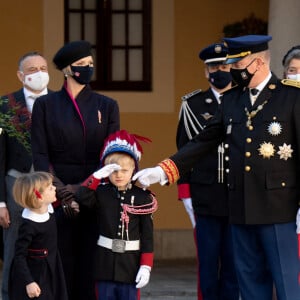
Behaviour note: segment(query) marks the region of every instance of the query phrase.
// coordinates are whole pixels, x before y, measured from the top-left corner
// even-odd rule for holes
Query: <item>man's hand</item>
[[[194,229],[196,225],[196,224],[194,212],[192,205],[192,199],[190,198],[183,198],[182,201],[186,210],[186,211],[188,214],[193,227]]]
[[[112,173],[121,169],[121,166],[117,164],[109,164],[107,165],[106,165],[97,171],[93,173],[93,175],[96,179],[100,179],[105,178],[112,174]]]
[[[8,228],[10,224],[10,217],[9,212],[7,208],[8,207],[1,207],[0,210],[0,225],[4,228]]]
[[[147,168],[140,171],[135,174],[132,179],[133,181],[138,180],[142,186],[147,187],[152,184],[156,183],[160,183],[162,185],[166,184],[168,180],[166,175],[162,168],[159,166],[158,166],[151,168]]]

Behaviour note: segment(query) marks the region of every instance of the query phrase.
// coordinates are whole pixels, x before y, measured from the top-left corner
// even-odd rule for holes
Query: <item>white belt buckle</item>
[[[126,246],[126,242],[125,240],[117,239],[113,239],[112,242],[112,252],[120,253],[124,253],[125,251]]]

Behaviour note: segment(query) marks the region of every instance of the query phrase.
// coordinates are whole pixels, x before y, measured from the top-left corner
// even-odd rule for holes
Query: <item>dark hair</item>
[[[28,58],[28,57],[39,56],[43,57],[44,56],[39,53],[40,52],[34,51],[30,51],[32,52],[28,52],[19,58],[18,65],[19,69],[21,69],[21,66],[24,60]]]
[[[287,52],[284,56],[282,60],[282,65],[283,65],[285,69],[289,63],[291,59],[295,58],[300,59],[300,45],[296,45],[289,50]]]

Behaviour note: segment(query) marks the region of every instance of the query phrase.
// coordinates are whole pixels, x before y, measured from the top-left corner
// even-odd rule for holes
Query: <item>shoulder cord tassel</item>
[[[126,229],[126,234],[127,240],[129,240],[128,227],[129,221],[130,219],[128,213],[130,213],[136,215],[140,215],[151,214],[155,212],[158,208],[158,203],[156,199],[153,195],[151,195],[152,198],[152,202],[147,204],[139,205],[136,206],[134,205],[123,204],[123,211],[121,216],[122,222],[122,229],[123,229],[125,225]],[[122,230],[122,238],[123,236],[123,230]]]

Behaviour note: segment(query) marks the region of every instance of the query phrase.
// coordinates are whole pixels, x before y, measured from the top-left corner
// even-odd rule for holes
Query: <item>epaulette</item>
[[[184,101],[201,92],[203,90],[199,89],[197,90],[195,90],[181,97],[182,101]]]
[[[300,88],[300,81],[289,79],[283,79],[282,78],[281,83],[285,85],[292,86],[299,88]]]

